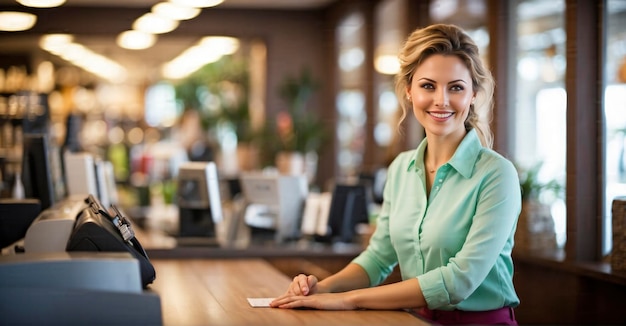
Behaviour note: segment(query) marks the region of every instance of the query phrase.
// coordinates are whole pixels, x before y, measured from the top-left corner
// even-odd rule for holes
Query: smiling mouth
[[[447,112],[443,113],[435,112],[428,112],[430,115],[438,119],[445,119],[450,117],[455,113],[453,112]]]

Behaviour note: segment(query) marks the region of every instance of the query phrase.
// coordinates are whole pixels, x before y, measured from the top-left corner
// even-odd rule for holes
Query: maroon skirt
[[[516,321],[513,308],[509,307],[504,307],[499,309],[486,311],[467,311],[455,310],[451,311],[437,310],[431,310],[427,308],[416,309],[417,314],[423,317],[435,325],[464,325],[462,324],[475,325],[479,324],[486,325],[518,325]]]

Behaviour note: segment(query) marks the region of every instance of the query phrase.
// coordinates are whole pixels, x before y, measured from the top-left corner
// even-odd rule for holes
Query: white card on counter
[[[247,299],[249,303],[252,307],[270,307],[270,303],[275,299],[273,298],[247,298]]]

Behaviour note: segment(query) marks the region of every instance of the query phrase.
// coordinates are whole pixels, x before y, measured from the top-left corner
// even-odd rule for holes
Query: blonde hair
[[[462,29],[457,26],[448,24],[435,24],[424,28],[417,29],[411,33],[405,42],[398,55],[401,69],[395,78],[395,89],[402,111],[399,124],[407,117],[407,111],[411,109],[411,103],[406,97],[406,91],[411,82],[417,67],[428,57],[435,54],[454,55],[460,58],[466,64],[471,76],[473,89],[476,94],[475,104],[470,105],[470,110],[465,125],[467,130],[475,129],[484,147],[492,148],[493,138],[490,127],[491,114],[493,103],[494,81],[490,71],[485,67],[480,57],[477,45]]]

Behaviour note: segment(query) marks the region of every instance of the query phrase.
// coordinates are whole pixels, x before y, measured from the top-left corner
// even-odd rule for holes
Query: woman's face
[[[469,113],[469,106],[473,102],[475,95],[473,90],[470,72],[462,60],[456,56],[452,55],[447,56],[436,54],[427,58],[416,70],[407,92],[413,107],[413,112],[420,124],[424,127],[428,137],[461,138],[466,134],[464,123]]]

